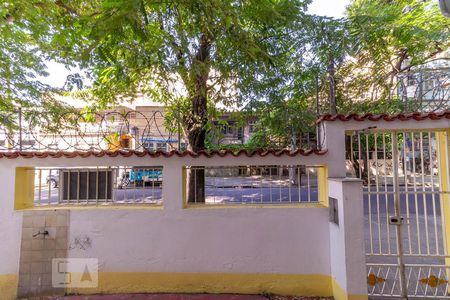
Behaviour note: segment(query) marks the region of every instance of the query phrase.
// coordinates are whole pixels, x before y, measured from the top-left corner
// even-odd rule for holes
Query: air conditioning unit
[[[60,192],[60,197],[62,201],[88,201],[105,201],[112,200],[114,171],[113,169],[70,169],[65,170],[60,170]]]

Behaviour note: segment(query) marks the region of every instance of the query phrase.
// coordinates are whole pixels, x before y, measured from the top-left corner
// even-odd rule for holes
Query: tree
[[[46,69],[45,61],[49,59],[48,50],[51,46],[48,42],[48,34],[52,29],[52,25],[46,21],[45,16],[40,8],[41,2],[31,1],[1,1],[0,6],[0,119],[0,130],[7,135],[6,139],[13,144],[21,122],[27,120],[27,127],[32,128],[38,118],[29,110],[36,110],[47,111],[40,119],[41,123],[52,124],[56,123],[49,120],[54,120],[71,109],[67,106],[54,100],[54,96],[62,93],[63,89],[43,83],[43,78],[49,75]]]
[[[35,22],[40,16],[34,11],[30,10],[27,2],[18,2],[13,5],[7,2],[0,3],[0,113],[7,114],[15,110],[17,106],[29,107],[34,105],[46,103],[48,99],[44,97],[45,92],[52,91],[51,87],[42,83],[37,77],[47,75],[44,63],[45,57],[44,53],[40,50],[42,45],[42,33],[49,28],[39,22]]]
[[[261,113],[262,119],[284,120],[281,112],[278,118],[271,118],[287,100],[305,104],[303,111],[307,108],[311,112],[314,101],[314,78],[319,78],[319,94],[322,111],[349,113],[354,112],[393,113],[425,109],[418,101],[425,94],[437,95],[443,99],[432,109],[448,109],[449,92],[448,88],[449,76],[440,72],[424,76],[416,74],[418,68],[436,60],[438,54],[442,54],[449,49],[449,20],[440,15],[436,1],[408,0],[395,1],[373,0],[354,0],[348,8],[346,18],[336,19],[314,16],[310,16],[302,21],[302,26],[296,28],[296,50],[292,55],[298,62],[294,68],[286,66],[278,78],[288,78],[289,87],[282,84],[278,85],[276,79],[271,81],[267,86],[275,86],[272,93],[267,93],[268,105],[256,106]],[[290,134],[289,130],[279,130],[280,122],[265,122],[264,132],[280,132],[287,141]],[[411,92],[411,87],[407,87],[405,83],[412,75],[417,83],[417,91]],[[433,83],[433,90],[422,91],[422,85],[428,81]],[[409,91],[410,95],[406,95],[406,87]]]
[[[437,55],[449,49],[450,19],[445,18],[440,12],[436,1],[428,0],[402,0],[396,1],[374,0],[355,0],[347,9],[349,28],[355,47],[352,57],[342,69],[340,75],[344,78],[342,87],[352,101],[359,100],[384,101],[389,100],[395,100],[398,83],[398,76],[406,73],[419,66],[424,65],[436,59]]]
[[[291,124],[305,124],[311,114],[303,115],[304,111],[313,112],[316,78],[320,78],[320,95],[331,112],[371,109],[373,103],[388,103],[389,108],[403,105],[391,105],[391,101],[398,102],[392,91],[398,85],[397,76],[434,59],[435,55],[449,48],[449,21],[438,12],[437,4],[431,0],[354,0],[349,8],[345,19],[334,19],[305,15],[304,11],[310,0],[186,0],[180,1],[122,0],[67,1],[63,0],[19,1],[8,0],[0,4],[0,32],[4,38],[0,41],[0,81],[1,111],[12,110],[15,105],[44,105],[56,107],[51,98],[55,90],[42,84],[37,78],[45,75],[44,60],[52,59],[69,66],[79,65],[92,80],[93,86],[79,94],[91,100],[91,105],[101,108],[117,103],[121,98],[131,99],[139,93],[151,96],[152,100],[164,102],[170,110],[168,116],[181,115],[183,135],[189,140],[188,149],[197,152],[205,149],[205,137],[218,107],[252,107],[253,102],[260,102],[259,110],[264,113],[260,124],[267,124],[272,135],[288,140],[302,130]],[[200,170],[189,175],[188,201],[204,200],[204,173]],[[82,87],[78,76],[72,76],[65,88]],[[286,119],[291,120],[290,130],[280,125]]]
[[[295,150],[306,146],[301,144],[302,137],[314,131],[313,125],[315,120],[315,115],[310,103],[307,99],[302,97],[302,98],[287,99],[283,101],[259,102],[252,103],[253,107],[247,107],[246,109],[250,115],[254,117],[255,121],[254,129],[256,133],[250,139],[247,147],[253,146],[253,148],[273,149],[288,148]],[[310,144],[305,147],[311,147]]]
[[[312,62],[316,71],[316,76],[322,79],[322,87],[327,87],[328,93],[327,97],[328,101],[328,109],[331,114],[338,114],[338,99],[339,97],[337,72],[352,53],[353,41],[349,34],[348,21],[345,19],[338,19],[314,16],[310,25],[311,43],[311,51],[314,55]],[[323,80],[326,74],[326,80]]]
[[[10,0],[6,9],[18,22],[13,27],[20,22],[28,23],[29,11],[34,10],[36,28],[28,28],[32,36],[39,33],[40,49],[44,49],[48,57],[70,65],[78,63],[93,80],[93,85],[87,96],[96,99],[95,106],[104,107],[115,103],[121,98],[132,98],[138,93],[143,93],[168,104],[169,108],[176,107],[181,110],[183,130],[189,142],[188,149],[197,152],[205,149],[205,138],[209,120],[208,116],[218,103],[227,106],[259,92],[260,85],[254,83],[270,74],[274,74],[285,56],[285,48],[278,45],[287,45],[290,38],[288,34],[290,26],[303,18],[308,0],[267,0],[231,1],[213,0],[163,1],[138,0],[56,1],[45,0],[22,5]],[[204,172],[200,170],[195,175],[192,171],[189,177],[188,200],[204,201]],[[14,16],[16,10],[22,7],[27,13]]]
[[[336,19],[318,16],[307,16],[290,29],[290,34],[293,38],[289,45],[284,46],[289,52],[288,58],[283,61],[283,67],[278,68],[275,74],[266,77],[266,81],[259,81],[261,93],[252,102],[247,105],[247,109],[254,112],[258,120],[257,125],[259,142],[265,141],[265,147],[280,147],[293,146],[294,141],[298,144],[302,135],[311,133],[315,131],[314,120],[316,116],[316,78],[320,82],[319,90],[320,98],[328,101],[321,101],[322,107],[318,111],[328,111],[336,114],[338,107],[338,99],[342,92],[337,87],[336,72],[345,62],[351,50],[352,40],[348,33],[348,22],[344,19]],[[306,147],[313,147],[311,143]]]

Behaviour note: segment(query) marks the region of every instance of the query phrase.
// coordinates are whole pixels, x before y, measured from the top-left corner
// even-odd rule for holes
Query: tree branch
[[[58,6],[64,9],[68,12],[75,15],[80,16],[78,12],[73,8],[62,2],[62,0],[56,0],[55,3]]]
[[[80,17],[82,16],[76,9],[62,2],[62,0],[56,0],[55,3],[58,6],[64,9],[65,10],[69,13],[77,16]],[[101,13],[98,11],[94,11],[94,12],[86,16],[91,17],[92,17],[97,15]],[[42,3],[38,3],[35,5],[41,5],[42,7]]]

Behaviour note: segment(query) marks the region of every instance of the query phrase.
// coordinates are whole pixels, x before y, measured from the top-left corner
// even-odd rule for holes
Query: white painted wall
[[[15,169],[7,165],[0,162],[0,274],[18,274],[19,268],[20,247],[22,226],[22,213],[14,211],[14,179]]]
[[[72,209],[70,215],[69,243],[71,247],[68,257],[85,257],[98,258],[102,272],[206,272],[251,273],[314,274],[332,275],[343,289],[352,294],[365,294],[365,274],[362,202],[362,190],[359,183],[345,181],[345,164],[344,137],[345,131],[377,126],[377,130],[388,129],[417,129],[450,128],[450,120],[428,121],[412,121],[323,122],[327,155],[296,156],[236,157],[231,156],[206,158],[178,157],[160,158],[130,156],[73,158],[0,159],[0,274],[18,274],[19,265],[22,213],[14,211],[14,188],[15,168],[21,166],[46,167],[101,166],[133,165],[164,166],[164,180],[163,193],[164,209],[135,209],[113,208]],[[213,208],[207,209],[183,208],[182,197],[182,166],[294,165],[295,164],[328,166],[330,181],[329,187],[330,195],[339,199],[340,227],[328,222],[328,209],[316,207],[274,208]],[[92,246],[82,250],[73,243],[76,237],[89,237]]]
[[[359,179],[345,178],[331,178],[328,180],[329,186],[329,196],[338,200],[338,206],[339,224],[330,223],[330,241],[331,275],[342,288],[350,294],[357,295],[367,294],[364,243],[364,229],[363,196],[362,183]]]
[[[327,164],[327,156],[290,156],[277,157],[270,155],[265,157],[244,157],[184,158],[118,157],[88,158],[2,159],[0,170],[2,193],[0,205],[0,237],[4,237],[0,245],[0,256],[9,258],[0,264],[0,274],[18,273],[21,227],[21,212],[14,212],[14,173],[17,166],[51,167],[127,165],[162,165],[164,169],[163,209],[96,208],[88,209],[72,209],[70,215],[69,244],[69,257],[84,257],[99,258],[101,272],[206,272],[251,273],[308,274],[330,274],[328,209],[323,207],[269,208],[211,208],[207,209],[183,208],[182,197],[182,165],[264,165],[295,164],[322,165]],[[74,243],[75,238],[88,236],[92,246],[84,250],[77,248]]]
[[[187,209],[178,211],[150,210],[80,210],[71,212],[69,238],[72,243],[76,236],[89,236],[93,246],[87,250],[75,249],[69,250],[69,257],[99,258],[100,271],[111,272],[209,272],[232,273],[330,274],[328,210],[324,208],[300,208],[296,209],[282,208],[262,208],[218,209]]]

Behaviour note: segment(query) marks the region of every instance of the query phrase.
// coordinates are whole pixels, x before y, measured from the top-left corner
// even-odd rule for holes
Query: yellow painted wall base
[[[98,288],[83,289],[67,289],[67,294],[91,294],[100,293],[104,294],[121,293],[208,293],[216,294],[221,293],[254,294],[270,293],[274,294],[285,295],[320,296],[333,296],[333,289],[331,277],[327,275],[306,275],[264,274],[240,274],[218,273],[141,273],[109,272],[101,272],[99,275],[99,284]],[[346,299],[356,300],[363,299],[367,299],[367,296],[357,296],[347,295],[341,288],[339,295],[335,295],[337,300]]]
[[[292,275],[270,274],[240,274],[218,273],[130,273],[102,272],[99,275],[99,287],[90,289],[68,289],[67,293],[80,293],[84,294],[99,293],[133,293],[137,292],[160,293],[227,293],[250,294],[270,293],[284,295],[327,296],[332,296],[330,277],[325,275]]]
[[[14,274],[9,274],[5,275],[0,275],[0,300],[11,300],[16,299],[17,294],[18,276]]]
[[[366,300],[368,299],[368,295],[355,295],[347,294],[337,282],[333,277],[332,282],[332,290],[333,296],[335,300]]]

